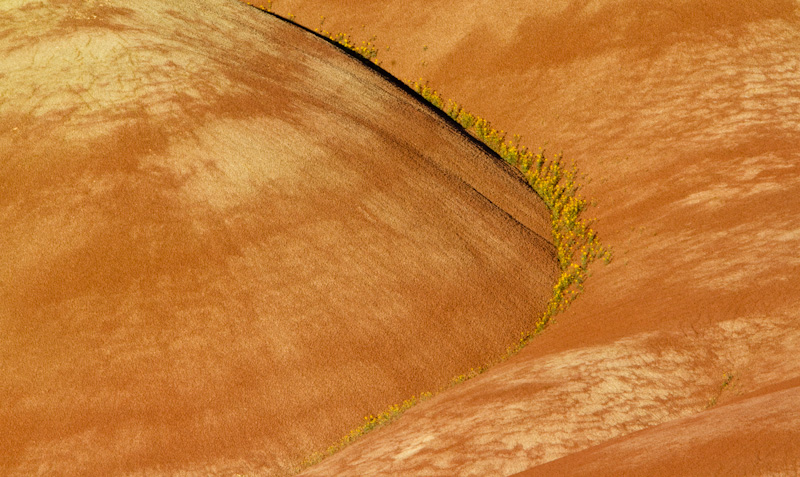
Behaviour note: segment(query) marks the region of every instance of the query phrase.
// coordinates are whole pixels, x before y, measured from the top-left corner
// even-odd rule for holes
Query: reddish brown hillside
[[[796,425],[800,417],[800,389],[797,385],[800,380],[794,379],[789,389],[779,389],[718,407],[712,410],[662,424],[556,460],[522,473],[518,477],[570,475],[599,476],[636,475],[659,476],[696,475],[790,475],[800,468],[800,429]]]
[[[232,0],[186,1],[12,1],[0,6],[0,473],[18,475],[276,474],[360,424],[363,417],[419,392],[440,388],[448,379],[501,353],[542,311],[556,273],[546,208],[517,175],[391,81],[314,35]]]
[[[699,475],[724,469],[711,460],[706,443],[751,434],[750,460],[741,468],[750,473],[798,473],[797,447],[763,431],[763,423],[781,421],[798,429],[798,401],[789,392],[727,408],[733,413],[761,413],[763,419],[741,419],[737,426],[700,416],[733,398],[744,398],[800,376],[800,100],[800,17],[796,0],[651,2],[617,1],[382,2],[381,8],[357,8],[350,2],[284,0],[274,6],[315,27],[325,14],[325,29],[376,35],[384,65],[401,78],[426,77],[445,93],[501,127],[524,136],[531,146],[547,143],[550,151],[564,150],[592,179],[583,192],[598,199],[598,228],[604,242],[614,248],[615,260],[609,267],[597,267],[586,292],[558,322],[515,359],[452,392],[407,413],[397,425],[373,435],[313,470],[319,475],[359,475],[382,472],[406,475],[502,475],[520,471],[650,427],[647,436],[635,441],[652,462],[666,462],[677,448]],[[620,452],[619,457],[601,460],[611,475],[636,453]],[[680,438],[680,425],[686,425],[686,440],[676,447],[655,445],[663,439]],[[598,454],[588,453],[565,461],[564,470]],[[710,442],[695,439],[697,426],[706,426]],[[776,415],[758,403],[770,403],[783,411]]]

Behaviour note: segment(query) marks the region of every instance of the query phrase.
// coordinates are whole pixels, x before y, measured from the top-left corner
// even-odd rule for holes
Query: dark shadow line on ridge
[[[510,165],[496,152],[487,145],[473,136],[456,121],[442,110],[436,107],[402,81],[372,61],[321,33],[307,27],[274,12],[263,10],[254,5],[244,4],[250,7],[319,38],[332,45],[351,58],[359,62],[390,83],[413,98],[425,108],[432,112],[441,119],[451,128],[498,163],[508,173],[510,178],[517,181],[533,192],[540,200],[545,201],[530,185],[524,178],[521,172]],[[504,209],[496,204],[472,185],[462,179],[460,180],[468,185],[478,194],[524,229],[552,246],[552,241],[532,230]]]

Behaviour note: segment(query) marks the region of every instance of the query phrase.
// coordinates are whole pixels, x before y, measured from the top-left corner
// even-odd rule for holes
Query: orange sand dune
[[[530,146],[542,145],[575,159],[590,179],[583,192],[597,199],[598,231],[616,255],[612,265],[596,267],[585,294],[547,331],[511,361],[405,414],[400,422],[370,436],[310,470],[307,475],[508,475],[564,457],[563,463],[542,468],[542,474],[586,466],[587,474],[634,469],[647,473],[662,463],[674,463],[663,468],[700,475],[739,468],[721,466],[708,451],[727,441],[745,454],[734,461],[746,474],[799,473],[796,433],[768,432],[772,423],[800,429],[797,393],[774,391],[774,386],[800,377],[800,82],[800,4],[795,0],[743,1],[724,0],[656,1],[477,1],[467,3],[386,1],[373,8],[358,7],[352,2],[282,0],[274,5],[280,13],[296,13],[298,20],[316,27],[324,14],[324,29],[377,37],[382,63],[399,78],[425,78],[472,111],[494,120],[496,126],[522,135]],[[757,395],[733,406],[725,403]],[[608,447],[580,452],[608,442]]]
[[[0,287],[0,474],[22,475],[281,474],[312,451],[322,449],[362,421],[362,417],[422,391],[438,389],[452,377],[501,353],[542,311],[557,273],[546,208],[517,174],[396,84],[323,40],[236,1],[11,1],[0,4]]]

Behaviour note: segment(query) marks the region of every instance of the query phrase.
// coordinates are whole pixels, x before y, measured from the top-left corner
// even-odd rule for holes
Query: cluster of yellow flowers
[[[261,5],[255,5],[251,2],[245,2],[248,6],[253,6],[263,11],[271,13],[272,11],[272,7],[273,1],[271,0],[267,0],[267,6]]]
[[[360,45],[354,44],[346,33],[340,33],[336,34],[323,30],[314,30],[343,46],[357,53],[361,56],[374,63],[379,64],[377,60],[378,48],[374,45],[375,37],[373,37],[366,41],[362,41]]]
[[[577,170],[574,164],[566,165],[561,154],[548,159],[541,148],[536,153],[520,145],[521,139],[519,135],[514,135],[512,140],[507,140],[505,132],[494,129],[488,121],[465,111],[459,104],[451,100],[445,101],[438,92],[422,81],[413,81],[408,85],[431,104],[443,111],[466,130],[493,150],[508,163],[518,168],[525,176],[529,184],[544,201],[550,211],[553,240],[557,250],[561,274],[553,289],[553,295],[544,313],[537,321],[532,332],[523,334],[519,344],[508,353],[514,353],[526,344],[534,334],[543,329],[558,312],[562,311],[578,296],[588,275],[588,266],[599,257],[608,262],[612,259],[610,250],[602,246],[591,226],[592,221],[581,218],[589,203],[578,194],[579,186],[576,182]]]
[[[375,41],[375,37],[370,38],[369,40],[363,41],[358,45],[353,42],[348,34],[344,33],[339,33],[335,34],[322,29],[320,23],[320,28],[315,29],[314,31],[347,48],[357,53],[361,56],[377,64],[378,49],[373,42]],[[248,5],[295,23],[295,16],[289,13],[288,17],[283,17],[272,10],[273,4],[273,0],[268,0],[266,5],[256,5],[251,2],[244,2]],[[324,22],[324,17],[321,17],[321,21]]]

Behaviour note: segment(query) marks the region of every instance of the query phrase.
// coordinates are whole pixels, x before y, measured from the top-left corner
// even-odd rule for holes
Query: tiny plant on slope
[[[731,386],[735,378],[735,374],[727,372],[723,374],[723,383],[719,388],[715,396],[711,398],[705,408],[708,409],[716,405],[718,400],[722,395],[725,390]]]

